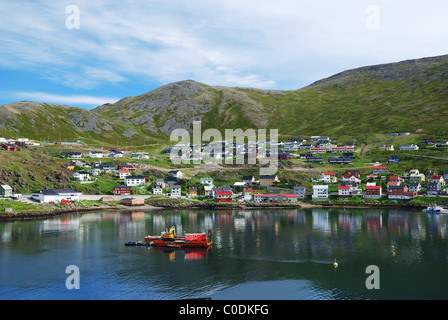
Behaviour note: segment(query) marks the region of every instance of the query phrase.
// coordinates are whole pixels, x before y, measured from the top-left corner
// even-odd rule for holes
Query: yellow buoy
[[[337,268],[338,266],[338,262],[337,264],[336,258],[333,264],[334,268]]]

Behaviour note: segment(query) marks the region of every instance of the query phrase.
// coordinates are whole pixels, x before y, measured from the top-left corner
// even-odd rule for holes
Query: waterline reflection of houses
[[[382,237],[383,232],[382,231],[382,226],[383,224],[382,219],[382,215],[379,211],[379,213],[373,213],[363,214],[363,217],[365,221],[367,230],[368,233],[373,234],[374,238],[378,240]],[[384,232],[384,236],[386,236],[386,232]]]
[[[403,233],[408,234],[409,232],[409,223],[408,219],[409,219],[407,214],[389,214],[388,219],[388,229],[390,234],[398,234],[396,235]]]
[[[41,231],[44,232],[53,232],[58,231],[56,232],[67,231],[74,231],[79,229],[80,224],[80,220],[78,219],[62,218],[63,219],[58,219],[44,220],[41,226]]]
[[[153,225],[159,228],[163,226],[164,224],[164,219],[162,215],[153,215]]]
[[[427,230],[428,236],[433,238],[440,239],[447,239],[448,237],[447,227],[448,221],[448,215],[432,214],[427,214]]]
[[[234,225],[234,229],[239,232],[245,232],[246,230],[246,218],[242,218],[236,217],[233,220]]]
[[[313,222],[312,224],[314,229],[324,232],[325,234],[329,234],[331,230],[331,227],[328,212],[326,209],[313,209],[312,214]]]
[[[338,214],[338,228],[344,230],[344,231],[355,232],[361,231],[362,221],[362,217],[358,215],[341,213],[343,214]]]
[[[204,225],[203,228],[204,230],[213,229],[213,220],[211,215],[207,215],[204,219],[203,224]]]

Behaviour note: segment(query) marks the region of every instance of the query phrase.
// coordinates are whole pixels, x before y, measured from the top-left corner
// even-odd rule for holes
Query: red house
[[[1,148],[7,151],[18,151],[18,146],[14,144],[4,143],[3,143],[1,147],[3,147]]]
[[[130,195],[132,190],[131,187],[127,186],[115,186],[113,191],[114,193],[114,195],[118,195],[122,194],[126,195]]]
[[[216,191],[215,194],[215,200],[218,202],[232,202],[232,195],[233,195],[232,191]]]
[[[351,197],[350,188],[350,186],[338,186],[338,194],[339,198],[346,198]]]
[[[373,169],[373,174],[384,174],[388,172],[386,166],[374,166]]]
[[[418,192],[416,191],[408,191],[408,187],[406,186],[389,186],[388,195],[388,199],[411,199],[418,196]]]
[[[364,195],[364,198],[380,199],[382,195],[382,190],[381,186],[366,186],[366,191]]]
[[[136,168],[129,164],[124,164],[122,165],[118,165],[118,170],[125,170],[134,171],[135,173],[136,169]]]

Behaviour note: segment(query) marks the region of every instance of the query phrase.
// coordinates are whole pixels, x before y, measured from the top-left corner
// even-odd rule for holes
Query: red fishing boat
[[[210,228],[208,231],[208,235],[205,233],[185,233],[184,236],[177,236],[175,232],[175,228],[176,227],[172,226],[169,231],[162,232],[160,236],[146,236],[145,240],[147,244],[156,247],[174,248],[177,249],[195,247],[208,247],[212,245],[212,231]]]

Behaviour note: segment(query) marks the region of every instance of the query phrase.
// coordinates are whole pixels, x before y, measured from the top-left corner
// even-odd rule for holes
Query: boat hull
[[[448,209],[446,209],[440,206],[436,205],[430,205],[432,206],[428,206],[424,211],[427,213],[434,214],[444,214],[448,213]]]
[[[169,241],[165,241],[162,239],[158,240],[150,241],[150,245],[156,247],[178,248],[197,248],[202,247],[202,248],[211,246],[212,245],[212,241],[209,242],[207,241],[204,242],[200,241],[195,242],[182,240]]]
[[[145,241],[150,245],[155,247],[178,248],[206,248],[212,246],[211,234],[211,230],[209,230],[209,237],[204,233],[187,233],[182,237],[177,236],[170,238],[159,236],[146,236]]]

